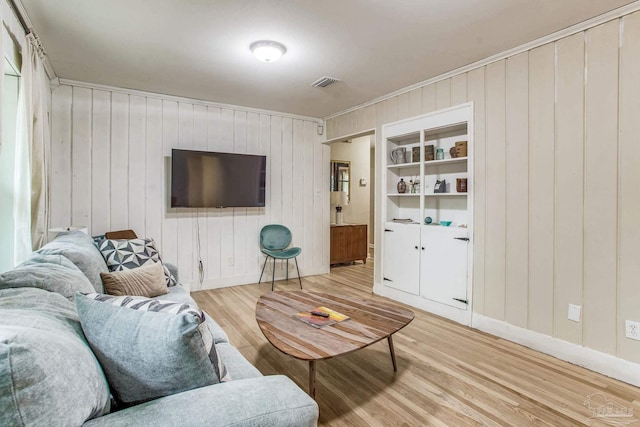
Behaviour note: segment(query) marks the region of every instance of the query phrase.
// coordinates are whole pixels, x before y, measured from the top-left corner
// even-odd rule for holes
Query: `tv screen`
[[[248,207],[265,207],[266,166],[266,156],[173,149],[171,165],[171,207],[205,208]]]

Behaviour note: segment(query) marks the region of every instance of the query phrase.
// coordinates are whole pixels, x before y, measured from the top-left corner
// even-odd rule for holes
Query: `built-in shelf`
[[[420,195],[420,193],[388,193],[387,196],[392,197],[419,197]]]
[[[425,193],[424,196],[427,197],[437,197],[456,196],[465,196],[465,197],[469,194],[467,193],[462,193],[452,192],[450,193]]]
[[[387,166],[388,169],[397,169],[415,167],[420,167],[420,162],[414,162],[410,163],[406,163],[396,164],[392,164]]]
[[[450,158],[439,160],[434,160],[426,161],[424,162],[426,167],[433,166],[431,165],[447,164],[451,164],[467,162],[468,157],[460,157],[458,158]]]

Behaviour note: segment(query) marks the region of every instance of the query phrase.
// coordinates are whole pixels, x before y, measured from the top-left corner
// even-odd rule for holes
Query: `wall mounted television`
[[[170,204],[172,208],[216,208],[239,207],[265,207],[266,167],[266,156],[256,155],[173,149],[171,163],[171,199]]]

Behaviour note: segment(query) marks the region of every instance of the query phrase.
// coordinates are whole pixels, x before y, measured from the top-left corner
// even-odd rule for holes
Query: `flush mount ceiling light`
[[[265,40],[260,41],[256,41],[250,45],[250,49],[259,60],[267,63],[276,61],[286,52],[286,48],[283,44],[273,41]]]

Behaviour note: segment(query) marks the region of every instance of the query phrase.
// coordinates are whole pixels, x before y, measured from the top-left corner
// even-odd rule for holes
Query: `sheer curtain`
[[[36,38],[30,33],[23,48],[18,107],[18,117],[16,135],[16,152],[15,187],[14,218],[15,222],[14,249],[17,263],[29,256],[30,252],[44,244],[48,225],[48,194],[47,163],[50,134],[49,129],[49,104],[50,90],[49,81],[45,71],[42,59],[43,51]]]

